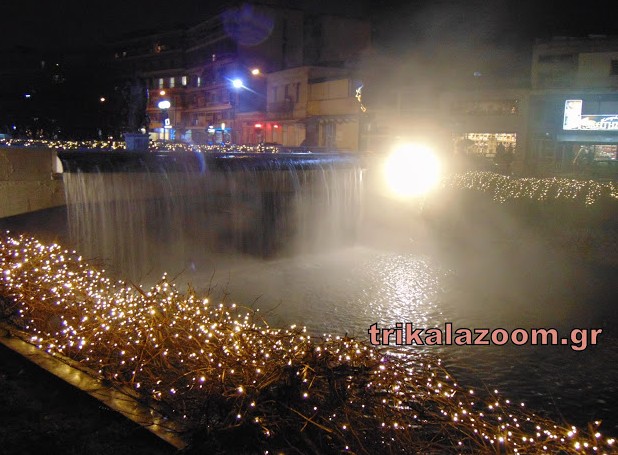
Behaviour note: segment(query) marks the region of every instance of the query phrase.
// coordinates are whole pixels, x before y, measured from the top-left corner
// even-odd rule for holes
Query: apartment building
[[[573,172],[597,161],[616,160],[618,151],[618,56],[618,37],[592,35],[585,38],[558,37],[545,41],[539,41],[534,45],[531,74],[532,88],[530,100],[529,134],[529,165],[543,172],[557,171]]]
[[[154,139],[173,140],[200,143],[223,143],[250,144],[264,141],[271,132],[260,127],[267,119],[267,105],[279,101],[269,101],[268,74],[283,70],[307,66],[344,67],[370,44],[370,23],[354,18],[338,17],[267,5],[246,3],[223,11],[195,25],[159,33],[148,33],[116,43],[113,54],[115,66],[146,81],[149,91],[148,112],[151,135]],[[290,129],[290,138],[296,137],[292,142],[302,142],[303,138]],[[286,96],[296,96],[296,91]],[[268,109],[269,116],[275,112]]]

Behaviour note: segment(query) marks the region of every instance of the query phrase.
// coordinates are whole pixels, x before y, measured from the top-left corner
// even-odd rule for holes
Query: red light
[[[262,124],[261,123],[257,123],[253,126],[256,128],[262,128]]]
[[[278,129],[279,127],[279,125],[278,124],[274,124],[273,127],[273,128]]]

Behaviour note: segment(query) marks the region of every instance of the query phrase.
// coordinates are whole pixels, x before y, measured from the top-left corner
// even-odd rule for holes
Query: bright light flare
[[[244,86],[244,84],[242,80],[237,78],[232,80],[232,86],[237,89],[243,88]]]
[[[407,144],[398,147],[388,158],[385,167],[385,175],[388,185],[393,193],[401,197],[407,197],[420,196],[425,194],[432,190],[439,183],[441,175],[441,166],[439,161],[435,154],[426,146],[414,144]]]

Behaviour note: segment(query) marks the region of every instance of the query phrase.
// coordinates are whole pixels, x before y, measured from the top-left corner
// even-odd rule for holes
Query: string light
[[[562,200],[582,203],[586,206],[591,206],[603,200],[618,200],[618,185],[613,182],[599,182],[592,180],[579,180],[563,178],[514,178],[490,172],[473,171],[454,175],[443,182],[444,187],[450,188],[476,190],[490,194],[495,201],[502,203],[509,201],[526,199],[540,201],[555,201]]]
[[[469,389],[458,385],[436,360],[422,354],[397,351],[381,351],[355,338],[326,335],[320,337],[310,336],[304,327],[273,329],[251,312],[225,302],[214,304],[190,288],[183,293],[165,276],[148,291],[121,281],[114,281],[82,259],[79,255],[56,244],[46,245],[34,238],[7,234],[0,237],[0,316],[14,327],[16,335],[54,356],[71,358],[101,378],[116,384],[132,387],[143,399],[163,403],[169,418],[182,422],[190,432],[200,430],[207,421],[211,431],[243,426],[254,428],[268,448],[278,450],[278,435],[310,428],[316,444],[328,444],[329,451],[347,450],[353,453],[378,453],[388,446],[391,452],[420,453],[464,453],[509,452],[524,454],[541,453],[613,453],[614,438],[606,438],[598,431],[600,422],[591,423],[587,431],[561,425],[528,412],[502,398],[496,390],[485,402]]]
[[[83,141],[35,139],[1,139],[0,146],[29,148],[36,147],[50,148],[59,151],[81,150],[116,151],[126,150],[126,145],[125,141],[101,140]],[[266,145],[245,145],[225,144],[209,145],[161,142],[152,142],[150,150],[162,152],[170,151],[179,152],[222,153],[278,153],[281,147]]]

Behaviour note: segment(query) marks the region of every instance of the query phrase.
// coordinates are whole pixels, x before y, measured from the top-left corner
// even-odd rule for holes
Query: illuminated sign
[[[169,118],[165,118],[164,123],[164,128],[172,128],[171,122]]]
[[[583,101],[581,100],[566,100],[565,105],[564,113],[563,130],[571,130],[618,131],[618,114],[608,115],[588,115],[582,113]]]

